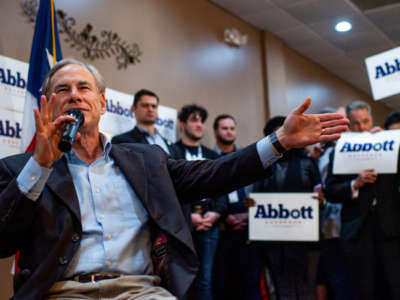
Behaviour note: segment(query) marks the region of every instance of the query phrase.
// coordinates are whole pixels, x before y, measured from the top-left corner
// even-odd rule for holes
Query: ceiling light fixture
[[[351,30],[352,28],[352,26],[350,22],[346,21],[340,21],[342,22],[338,22],[335,26],[335,30],[338,32],[346,32]]]

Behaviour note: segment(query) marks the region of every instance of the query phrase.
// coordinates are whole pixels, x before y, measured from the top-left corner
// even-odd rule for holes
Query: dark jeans
[[[226,299],[233,300],[261,300],[260,281],[260,263],[256,244],[247,242],[248,238],[248,234],[247,230],[241,230],[239,231],[226,231],[220,232],[220,238],[216,258],[214,271],[215,287],[215,299],[222,300]]]
[[[194,284],[195,290],[195,300],[212,300],[212,273],[214,262],[214,260],[218,242],[219,231],[217,226],[213,226],[210,230],[206,231],[193,231],[193,237],[197,253],[199,257],[200,263],[199,270]]]

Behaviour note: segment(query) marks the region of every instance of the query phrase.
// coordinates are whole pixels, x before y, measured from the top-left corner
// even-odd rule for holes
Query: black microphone
[[[74,140],[79,128],[84,122],[84,115],[82,111],[79,109],[75,108],[70,110],[67,113],[68,115],[73,117],[77,120],[74,123],[70,122],[66,124],[65,129],[62,135],[62,137],[58,145],[58,147],[61,151],[65,152],[69,152],[71,150]]]

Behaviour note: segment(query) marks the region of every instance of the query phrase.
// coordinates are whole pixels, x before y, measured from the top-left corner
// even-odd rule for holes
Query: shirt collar
[[[106,161],[109,161],[110,159],[110,153],[112,145],[110,139],[104,134],[100,132],[100,139],[102,143],[103,147],[104,154]]]
[[[147,129],[139,125],[136,125],[136,126],[140,132],[145,134],[147,136],[153,136],[153,137],[159,134],[157,128],[155,128],[154,135],[150,133],[151,132]]]
[[[110,158],[110,153],[112,145],[109,138],[104,134],[100,132],[99,131],[100,136],[100,140],[102,144],[103,148],[103,157],[104,157],[106,161],[108,161],[112,158]],[[68,152],[64,153],[64,154],[66,158],[69,163],[76,163],[81,160],[77,157],[76,152],[72,147],[71,150]]]

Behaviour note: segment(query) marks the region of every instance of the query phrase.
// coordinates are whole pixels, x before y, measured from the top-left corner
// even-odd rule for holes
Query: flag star
[[[46,47],[46,53],[49,66],[50,70],[54,65],[53,61],[53,57],[52,55],[48,50]]]

